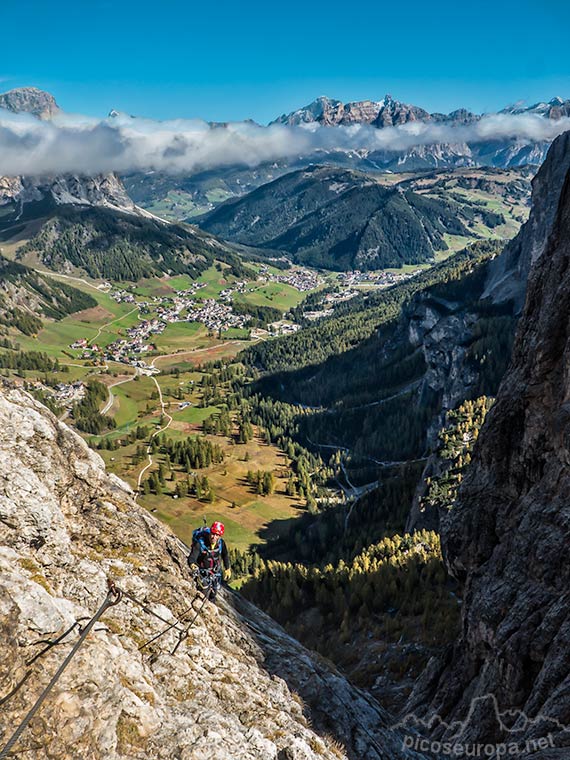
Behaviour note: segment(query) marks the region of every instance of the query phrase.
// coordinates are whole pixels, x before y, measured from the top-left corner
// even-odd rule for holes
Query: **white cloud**
[[[158,170],[174,174],[237,164],[255,166],[263,162],[310,154],[317,150],[407,150],[415,146],[443,143],[459,144],[514,139],[524,142],[549,141],[570,127],[570,119],[550,120],[534,114],[497,114],[484,117],[472,124],[453,126],[446,124],[414,122],[401,126],[378,129],[363,124],[344,127],[321,127],[317,125],[293,127],[276,124],[266,127],[244,122],[212,127],[203,121],[177,120],[159,122],[120,115],[102,120],[62,113],[50,121],[40,121],[26,114],[14,114],[0,109],[0,176],[53,174],[67,172],[90,174],[112,171],[120,172]]]

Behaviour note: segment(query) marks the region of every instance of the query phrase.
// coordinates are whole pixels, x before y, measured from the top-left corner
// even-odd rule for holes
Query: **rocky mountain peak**
[[[46,201],[56,205],[102,206],[132,213],[140,212],[132,201],[118,176],[112,172],[91,177],[69,174],[47,177],[0,177],[0,207],[10,204],[14,207],[16,216],[21,215],[25,205],[34,202]],[[29,113],[43,120],[49,120],[61,110],[51,94],[34,87],[22,87],[0,95],[0,107],[16,113]]]
[[[109,760],[157,758],[272,760],[333,760],[341,758],[412,758],[420,755],[402,749],[401,735],[386,728],[392,722],[379,705],[346,682],[336,671],[301,647],[275,623],[239,597],[224,590],[218,604],[207,603],[191,627],[187,627],[203,603],[188,575],[185,552],[174,535],[136,504],[129,486],[105,472],[102,460],[80,438],[31,397],[17,389],[0,388],[0,463],[3,484],[0,499],[0,616],[4,654],[0,660],[0,698],[25,681],[2,706],[0,748],[4,745],[78,638],[77,620],[86,624],[108,594],[107,581],[111,578],[126,595],[102,616],[19,741],[17,750],[61,760],[71,757]],[[67,631],[61,645],[50,648],[33,664],[29,662],[45,645]],[[176,623],[153,643],[145,644],[167,626]]]
[[[58,206],[101,207],[132,214],[149,215],[137,207],[129,196],[120,178],[113,173],[89,176],[66,174],[53,177],[0,177],[0,206],[4,212],[4,222],[12,221],[34,214],[34,207],[41,208],[43,213]]]
[[[431,121],[431,115],[423,109],[416,106],[405,104],[392,98],[388,93],[385,98],[376,118],[372,123],[377,127],[382,127],[393,126],[406,123],[410,121]]]
[[[49,93],[34,87],[21,87],[9,91],[0,95],[0,107],[16,113],[29,113],[43,120],[49,120],[58,113],[60,109],[56,102],[54,97]]]
[[[524,305],[528,276],[532,265],[543,254],[552,230],[556,217],[560,195],[570,168],[570,131],[562,134],[551,145],[545,160],[532,181],[532,195],[530,216],[515,238],[508,243],[503,252],[489,267],[489,276],[484,295],[491,298],[496,303],[513,299],[517,312],[521,312]]]
[[[570,99],[565,99],[557,96],[548,101],[541,101],[528,106],[521,102],[516,103],[503,109],[500,113],[515,114],[515,115],[526,114],[534,114],[555,120],[570,116]]]

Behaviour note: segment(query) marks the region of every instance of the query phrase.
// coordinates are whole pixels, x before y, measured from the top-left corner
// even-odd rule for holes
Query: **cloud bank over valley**
[[[380,129],[364,124],[345,126],[323,126],[313,123],[297,126],[277,124],[261,126],[251,122],[236,122],[216,126],[200,120],[155,121],[118,114],[102,120],[60,113],[49,121],[40,121],[27,114],[15,114],[0,108],[0,176],[59,174],[65,172],[93,175],[108,172],[159,171],[173,174],[186,173],[235,165],[254,167],[265,162],[312,155],[321,151],[398,152],[433,144],[461,145],[513,140],[523,143],[548,142],[570,128],[570,118],[548,119],[536,114],[494,114],[482,117],[474,123],[454,125],[418,121]]]

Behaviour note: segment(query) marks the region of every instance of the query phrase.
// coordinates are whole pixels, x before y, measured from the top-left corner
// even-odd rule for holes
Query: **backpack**
[[[210,535],[210,528],[196,528],[192,534],[192,547],[198,544],[200,548],[200,556],[206,556],[209,562],[210,568],[218,571],[221,564],[222,548],[223,544],[223,540],[220,536],[216,550],[212,551],[205,539]]]

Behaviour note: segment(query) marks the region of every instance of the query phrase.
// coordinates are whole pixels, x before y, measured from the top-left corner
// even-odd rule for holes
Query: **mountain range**
[[[345,126],[353,124],[369,124],[378,128],[399,125],[417,121],[455,124],[468,124],[479,120],[483,116],[461,108],[446,114],[436,112],[431,113],[420,107],[396,100],[388,93],[381,101],[364,100],[344,103],[338,100],[322,96],[303,107],[287,114],[283,114],[272,122],[293,126],[303,124],[317,123],[326,126]],[[528,106],[517,104],[501,109],[500,114],[535,114],[550,119],[557,119],[570,116],[570,101],[556,97],[547,102],[541,102]]]
[[[427,663],[404,710],[409,719],[392,726],[380,705],[286,635],[277,625],[230,591],[190,628],[181,625],[194,595],[181,542],[136,504],[129,487],[104,471],[102,460],[72,431],[25,392],[0,385],[0,460],[5,483],[0,506],[0,593],[7,652],[0,662],[3,710],[14,727],[27,710],[22,685],[45,687],[62,651],[48,645],[42,667],[30,671],[32,646],[57,643],[91,615],[109,590],[109,576],[127,593],[106,615],[21,743],[27,752],[47,747],[56,760],[75,752],[80,757],[239,757],[296,760],[375,757],[424,759],[421,751],[409,748],[399,730],[424,730],[437,739],[485,745],[506,741],[513,730],[521,740],[544,739],[544,726],[555,744],[531,756],[545,760],[568,757],[570,714],[569,506],[570,414],[567,398],[570,333],[570,131],[556,138],[533,181],[532,215],[509,245],[481,240],[457,256],[390,290],[359,294],[331,317],[291,335],[254,344],[238,358],[254,382],[243,409],[265,411],[266,444],[283,442],[292,429],[290,446],[332,450],[353,493],[371,471],[376,489],[360,493],[348,510],[333,504],[314,515],[307,511],[297,543],[292,519],[280,538],[312,552],[320,542],[336,552],[353,530],[369,546],[399,516],[382,512],[396,499],[385,473],[421,467],[444,414],[463,400],[491,394],[498,396],[481,429],[455,503],[438,516],[412,510],[409,531],[432,519],[441,532],[443,559],[462,592],[460,631],[454,643]],[[429,259],[451,233],[463,238],[470,221],[483,224],[483,207],[459,192],[503,182],[510,205],[524,205],[529,170],[455,171],[405,175],[385,184],[378,176],[328,164],[303,167],[213,211],[200,222],[222,232],[299,258],[320,257],[321,264],[364,265],[371,250],[385,263],[401,249]],[[206,232],[160,220],[136,208],[116,175],[3,178],[0,185],[0,244],[43,266],[127,279],[173,271],[197,272],[218,256],[240,266],[233,248]],[[35,310],[78,308],[73,291],[55,287],[17,263],[0,260],[0,321],[33,331],[34,320],[20,308],[36,293]],[[357,648],[352,634],[374,617],[366,605],[384,590],[386,576],[377,574],[374,588],[363,564],[349,602],[359,609],[341,621],[345,658],[359,657],[368,669],[366,642]],[[376,128],[381,109],[387,119],[436,119],[385,101],[360,105],[359,117]],[[48,119],[52,104],[10,94],[11,106]],[[562,119],[565,102],[533,105],[532,117]],[[148,657],[140,652],[166,621],[173,623]],[[404,556],[394,586],[411,580]],[[433,610],[427,610],[413,627],[427,628]],[[424,568],[435,577],[439,570],[425,554]],[[286,418],[285,405],[297,405],[293,422]],[[455,599],[444,576],[441,592]],[[298,600],[303,579],[288,593]],[[422,480],[432,475],[428,459]],[[340,533],[327,530],[335,519]],[[336,599],[324,621],[332,620]]]
[[[423,185],[407,175],[395,183],[389,174],[374,171],[374,162],[352,152],[318,155],[319,163],[306,167],[307,157],[298,157],[304,168],[292,171],[286,160],[250,169],[232,167],[201,173],[187,179],[159,173],[126,176],[126,187],[116,174],[0,177],[0,241],[19,248],[19,255],[51,267],[81,270],[95,277],[119,277],[133,279],[153,273],[187,271],[195,274],[211,262],[213,253],[232,257],[232,247],[190,226],[169,225],[151,212],[163,210],[156,198],[167,196],[180,206],[174,217],[192,208],[188,221],[198,221],[204,231],[236,243],[288,254],[297,262],[334,269],[371,269],[432,261],[437,252],[447,250],[449,238],[473,239],[512,234],[523,219],[512,204],[524,204],[526,169],[513,182],[496,181],[496,169],[486,184],[498,195],[509,193],[508,220],[500,210],[494,211],[458,192],[443,190],[442,177],[431,175]],[[386,98],[379,104],[346,104],[322,99],[287,119],[291,124],[309,116],[325,123],[341,123],[344,118],[368,120],[378,105],[374,124],[403,123],[407,120],[440,118],[415,107]],[[13,112],[28,112],[40,119],[54,118],[60,111],[54,97],[32,87],[3,94],[1,104]],[[459,190],[482,184],[485,179],[456,175]],[[367,173],[341,167],[343,163],[366,164]],[[457,111],[448,118],[468,122],[473,115]],[[196,218],[193,214],[208,206],[218,206],[205,216]],[[231,198],[253,188],[253,192],[234,203]],[[333,159],[333,164],[322,166],[323,159]],[[551,103],[548,117],[555,118]],[[143,202],[150,210],[143,209],[137,201]]]
[[[426,177],[421,185],[408,178],[402,182],[383,183],[380,176],[326,165],[314,165],[287,174],[258,188],[245,196],[226,202],[208,214],[195,220],[205,230],[228,240],[291,255],[297,263],[337,270],[388,268],[433,261],[436,252],[447,250],[450,237],[475,239],[482,234],[496,235],[506,222],[504,215],[459,192],[462,176],[456,176],[454,191],[444,189],[445,179],[441,175]],[[519,177],[521,187],[525,184],[524,174]]]
[[[208,267],[215,257],[226,260],[237,271],[242,272],[241,264],[232,247],[188,225],[172,224],[142,209],[130,197],[118,175],[111,173],[90,175],[66,174],[52,176],[30,176],[0,177],[0,254],[7,254],[33,266],[39,264],[56,271],[84,273],[95,278],[136,280],[142,277],[170,273],[186,273],[195,276]],[[22,88],[0,96],[0,106],[16,113],[28,113],[39,119],[48,120],[54,117],[60,110],[53,96],[35,88]]]
[[[434,125],[445,129],[445,138],[426,144],[419,144],[404,148],[358,148],[345,141],[342,146],[315,147],[297,155],[257,161],[254,167],[250,161],[236,162],[193,172],[168,173],[161,170],[143,171],[126,171],[121,178],[129,195],[137,206],[161,217],[175,221],[201,215],[228,199],[242,195],[291,171],[303,168],[310,164],[327,164],[349,169],[378,173],[428,170],[447,168],[489,166],[502,168],[541,164],[551,141],[540,138],[523,138],[515,134],[499,137],[481,138],[453,137],[454,127],[475,127],[483,117],[461,107],[447,114],[431,113],[421,107],[401,102],[387,95],[384,99],[348,102],[322,97],[297,110],[279,117],[271,123],[277,126],[327,127],[364,125],[383,130],[390,127],[417,124]],[[0,107],[15,113],[28,112],[43,120],[50,120],[62,112],[52,95],[32,87],[16,89],[0,95]],[[498,117],[529,117],[555,122],[570,115],[570,101],[558,97],[529,106],[517,104],[499,111]],[[209,130],[225,130],[229,125],[209,123]],[[110,119],[119,113],[112,110]]]

